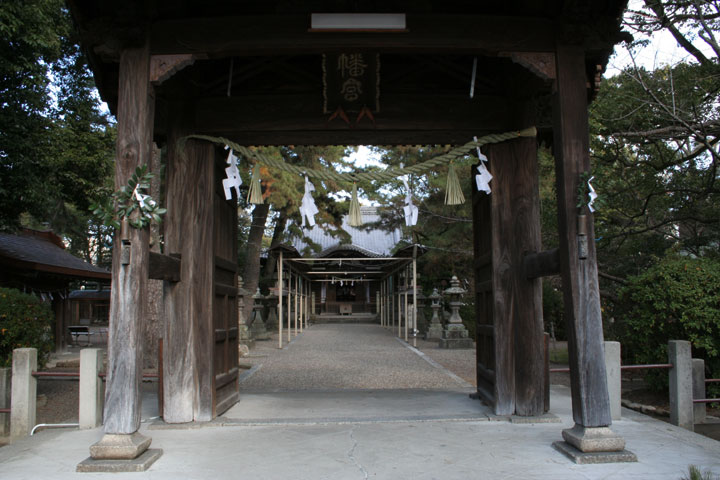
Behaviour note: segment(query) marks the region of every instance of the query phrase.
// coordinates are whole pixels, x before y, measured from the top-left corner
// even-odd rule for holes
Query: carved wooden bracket
[[[159,85],[171,77],[176,73],[186,67],[194,63],[196,56],[192,54],[175,54],[171,55],[152,55],[150,66],[150,82],[155,85]]]
[[[556,70],[555,57],[554,53],[548,52],[500,52],[499,56],[504,57],[508,57],[514,62],[526,68],[536,75],[544,80],[553,80],[556,76]]]

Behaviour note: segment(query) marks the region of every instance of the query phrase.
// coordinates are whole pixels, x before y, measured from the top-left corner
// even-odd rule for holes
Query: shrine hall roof
[[[361,227],[353,227],[348,224],[348,218],[346,215],[343,219],[342,228],[351,236],[351,243],[342,244],[340,239],[332,236],[319,225],[304,229],[304,235],[320,246],[321,250],[316,256],[321,257],[330,256],[337,251],[355,251],[365,256],[372,257],[379,257],[392,256],[392,250],[401,240],[402,234],[399,229],[390,232],[379,229],[369,229]],[[363,223],[367,224],[381,220],[376,207],[365,206],[360,208],[363,218]],[[301,239],[293,241],[293,246],[300,252],[309,245]]]
[[[68,277],[110,279],[111,273],[104,269],[95,266],[67,252],[57,236],[50,232],[25,231],[23,235],[16,235],[0,233],[0,264],[21,269],[57,274]]]

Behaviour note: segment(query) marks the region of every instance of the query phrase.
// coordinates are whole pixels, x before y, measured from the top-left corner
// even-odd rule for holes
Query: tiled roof
[[[351,237],[351,244],[341,245],[339,239],[331,236],[318,225],[311,228],[305,228],[303,234],[321,246],[321,252],[316,256],[323,257],[339,250],[353,250],[363,255],[374,257],[390,256],[393,248],[401,240],[402,235],[399,229],[390,232],[378,229],[368,231],[362,227],[357,228],[349,225],[347,215],[343,219],[342,227]],[[361,210],[364,224],[380,220],[376,207],[364,206]],[[295,239],[292,244],[300,253],[308,245],[301,239]]]
[[[81,259],[74,256],[45,236],[29,235],[16,235],[0,233],[0,263],[12,264],[17,267],[75,277],[84,278],[95,278],[110,279],[111,275],[109,271],[95,266]]]

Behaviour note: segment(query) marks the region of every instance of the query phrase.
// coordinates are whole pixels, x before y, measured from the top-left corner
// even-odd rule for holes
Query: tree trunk
[[[270,246],[271,250],[280,244],[283,238],[288,219],[285,211],[281,210],[275,226]],[[263,271],[262,278],[272,279],[272,277],[275,273],[277,260],[274,255],[270,255]]]
[[[259,282],[260,264],[260,257],[262,241],[269,209],[269,204],[259,204],[255,206],[252,215],[252,221],[247,244],[246,262],[244,268],[243,275],[244,287],[251,295],[255,294]],[[250,318],[252,311],[253,302],[251,298],[250,301],[246,301],[244,307],[244,314],[246,319]]]

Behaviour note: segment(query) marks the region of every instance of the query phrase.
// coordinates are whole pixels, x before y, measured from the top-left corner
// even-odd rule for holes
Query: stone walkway
[[[365,324],[320,324],[312,326],[296,337],[281,350],[277,350],[277,334],[269,341],[257,342],[250,356],[242,359],[241,363],[254,367],[240,382],[240,393],[348,389],[352,390],[365,389],[386,389],[461,390],[468,389],[471,385],[438,364],[419,353],[397,338],[389,331],[377,325]],[[473,351],[457,352],[460,356],[474,355]]]

